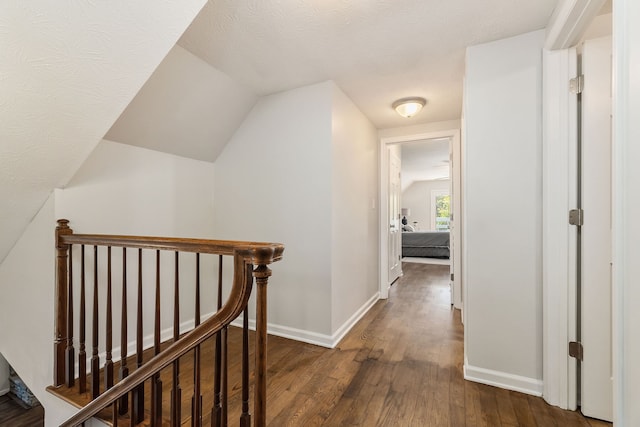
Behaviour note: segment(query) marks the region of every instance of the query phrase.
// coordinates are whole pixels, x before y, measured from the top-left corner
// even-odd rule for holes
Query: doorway
[[[462,253],[463,229],[461,203],[462,182],[461,178],[460,129],[450,129],[431,131],[426,124],[423,131],[409,132],[392,136],[382,136],[380,142],[380,161],[379,165],[380,187],[380,257],[380,266],[379,281],[380,297],[384,299],[388,298],[390,285],[396,279],[390,280],[393,276],[388,273],[393,266],[390,262],[390,244],[393,237],[389,228],[394,214],[389,205],[392,196],[389,178],[389,173],[391,166],[391,154],[399,145],[428,140],[450,140],[451,200],[452,211],[450,215],[450,251],[451,267],[452,301],[455,308],[462,309],[463,305],[462,276],[463,258]],[[401,214],[402,206],[397,205]]]
[[[600,35],[587,34],[585,45],[545,52],[545,122],[544,153],[544,211],[543,262],[545,266],[543,282],[544,309],[543,326],[543,356],[544,398],[551,404],[574,410],[580,406],[585,415],[611,421],[613,400],[612,395],[612,316],[612,244],[611,96],[611,39],[600,39]],[[574,94],[567,90],[567,81],[583,73],[583,81],[573,80]],[[583,209],[584,214],[568,218],[569,210]],[[597,19],[603,23],[610,22],[610,15],[600,15]],[[582,72],[578,62],[578,51],[582,51]],[[600,25],[595,28],[606,33],[607,25]],[[571,353],[577,357],[569,357],[569,342],[573,342]],[[582,117],[581,124],[577,114],[580,110]],[[578,149],[579,136],[583,147]]]

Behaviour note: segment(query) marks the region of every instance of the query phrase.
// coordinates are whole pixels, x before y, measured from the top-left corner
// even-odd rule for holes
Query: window
[[[431,190],[431,229],[438,231],[449,231],[450,227],[449,220],[450,222],[450,195],[449,190]]]

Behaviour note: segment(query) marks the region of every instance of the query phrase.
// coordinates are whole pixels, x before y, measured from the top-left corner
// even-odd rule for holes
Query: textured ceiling
[[[0,261],[4,258],[55,187],[64,186],[84,161],[203,6],[204,0],[178,0],[126,2],[57,2],[48,0],[14,1],[0,2],[0,174]]]
[[[331,79],[348,95],[377,128],[384,128],[454,119],[460,118],[465,47],[544,28],[558,0],[352,0],[297,0],[275,1],[237,0],[210,0],[179,41],[181,45],[239,83],[250,88],[259,96]],[[411,119],[400,118],[391,108],[392,101],[405,96],[423,96],[429,101],[423,112]]]

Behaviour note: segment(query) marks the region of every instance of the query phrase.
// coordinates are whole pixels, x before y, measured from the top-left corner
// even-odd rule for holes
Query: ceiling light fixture
[[[403,98],[396,101],[391,105],[396,111],[400,115],[404,117],[409,118],[413,116],[419,112],[423,108],[426,103],[426,99],[418,97],[412,97],[408,98]]]

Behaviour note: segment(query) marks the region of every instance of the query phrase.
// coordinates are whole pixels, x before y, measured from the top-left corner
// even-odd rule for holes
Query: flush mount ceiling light
[[[396,101],[391,105],[396,111],[400,115],[404,117],[409,118],[413,116],[419,112],[423,108],[427,101],[423,98],[417,97],[412,97],[408,98],[403,98]]]

